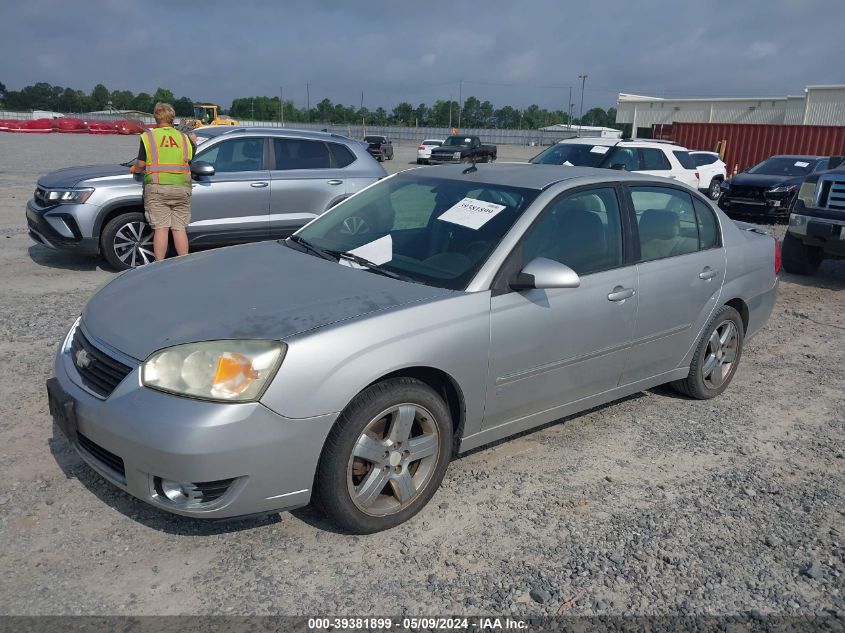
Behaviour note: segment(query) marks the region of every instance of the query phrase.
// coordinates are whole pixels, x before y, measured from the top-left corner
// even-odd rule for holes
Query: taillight
[[[776,239],[774,239],[775,247],[774,268],[776,276],[780,272],[781,266],[781,249],[780,242]]]
[[[422,145],[418,147],[418,150],[424,150],[426,149],[425,146]]]

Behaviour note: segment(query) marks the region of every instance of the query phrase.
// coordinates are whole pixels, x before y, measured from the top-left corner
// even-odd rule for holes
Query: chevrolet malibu
[[[776,299],[779,250],[774,238],[732,221],[697,192],[668,180],[617,171],[524,164],[416,168],[383,180],[352,196],[287,239],[194,254],[119,274],[90,300],[60,346],[48,391],[52,417],[85,462],[115,485],[157,508],[192,517],[222,518],[291,509],[314,501],[336,524],[353,533],[369,533],[396,526],[420,511],[437,491],[452,456],[665,382],[691,398],[712,398],[726,389],[737,371],[745,341],[763,328]]]

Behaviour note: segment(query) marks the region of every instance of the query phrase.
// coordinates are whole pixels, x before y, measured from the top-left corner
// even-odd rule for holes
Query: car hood
[[[104,179],[112,181],[124,181],[129,182],[133,180],[134,176],[129,174],[128,167],[121,165],[91,165],[85,166],[71,167],[60,169],[41,176],[38,180],[38,185],[47,188],[73,187],[85,181]]]
[[[121,275],[98,292],[85,307],[82,318],[85,329],[96,338],[129,356],[141,361],[157,350],[182,343],[226,339],[260,339],[281,340],[299,333],[366,314],[455,293],[449,290],[396,280],[362,270],[358,270],[294,250],[285,245],[270,241],[209,251],[144,266]]]
[[[799,184],[803,183],[804,177],[782,176],[744,173],[740,173],[730,178],[730,186],[756,187],[768,189],[773,187],[782,185]]]

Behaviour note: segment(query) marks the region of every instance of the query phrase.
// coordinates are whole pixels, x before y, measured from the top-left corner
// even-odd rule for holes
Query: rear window
[[[696,168],[696,164],[687,151],[674,150],[673,153],[683,168],[692,170]]]
[[[334,167],[345,167],[354,162],[355,158],[354,154],[345,146],[337,143],[328,143],[330,151],[334,159]]]
[[[710,154],[696,153],[689,153],[694,162],[696,166],[704,166],[712,164],[717,160],[716,156]]]
[[[376,136],[368,136],[364,139],[367,143],[372,144],[380,144],[384,142],[386,140],[382,137]]]

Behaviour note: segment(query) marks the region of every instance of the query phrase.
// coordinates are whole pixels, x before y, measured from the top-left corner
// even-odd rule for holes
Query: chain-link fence
[[[443,139],[451,134],[451,127],[412,127],[294,122],[287,122],[283,125],[277,122],[238,120],[240,127],[268,127],[293,129],[320,130],[360,139],[367,135],[382,135],[397,141],[412,141],[418,143],[425,139]],[[506,145],[541,146],[548,145],[578,135],[577,130],[554,130],[475,128],[462,128],[460,134],[479,136],[483,143]],[[151,116],[128,115],[116,113],[69,113],[65,115],[87,119],[114,120],[129,118],[149,124],[155,122]],[[32,112],[20,112],[0,111],[0,118],[28,120],[34,118]],[[584,130],[582,136],[592,136],[597,134],[591,130]]]

